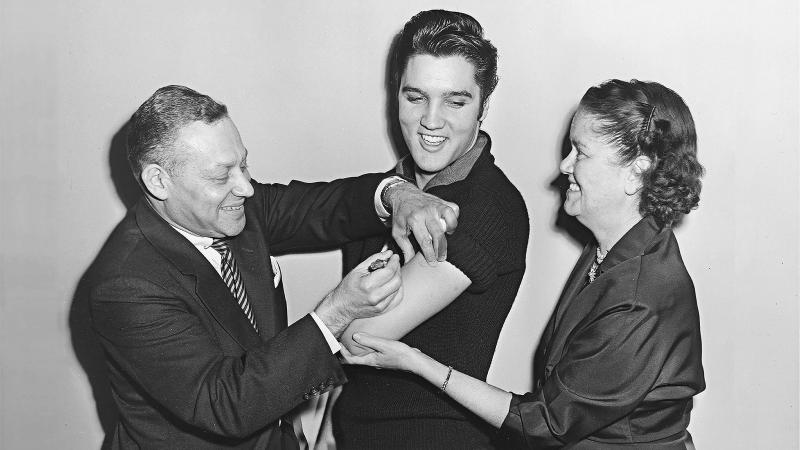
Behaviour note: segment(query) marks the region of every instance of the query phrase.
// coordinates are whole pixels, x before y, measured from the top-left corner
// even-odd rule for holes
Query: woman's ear
[[[151,163],[144,167],[141,174],[141,181],[148,193],[157,199],[163,201],[168,198],[168,187],[170,180],[170,176],[163,167],[157,164]]]
[[[642,180],[643,174],[649,170],[652,164],[652,162],[650,158],[644,155],[640,155],[631,163],[629,172],[626,180],[625,191],[627,195],[635,195],[642,189],[643,185]]]

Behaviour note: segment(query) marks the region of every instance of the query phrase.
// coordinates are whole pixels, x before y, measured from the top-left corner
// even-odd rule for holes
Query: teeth
[[[446,138],[441,136],[434,136],[422,134],[422,139],[427,143],[431,145],[437,145],[445,141]]]
[[[223,207],[220,209],[231,211],[235,211],[239,210],[243,208],[243,205],[238,205],[240,206],[229,206]]]
[[[580,191],[580,190],[579,186],[575,183],[570,183],[568,190],[571,191],[576,192]]]

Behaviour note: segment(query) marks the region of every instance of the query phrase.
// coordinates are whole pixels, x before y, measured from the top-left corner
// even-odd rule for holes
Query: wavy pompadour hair
[[[392,60],[391,79],[395,93],[399,89],[400,81],[410,58],[417,55],[429,55],[437,57],[462,56],[474,66],[475,70],[474,78],[480,89],[481,101],[480,118],[487,100],[494,90],[498,82],[497,69],[497,49],[483,36],[483,29],[479,22],[469,15],[464,13],[442,10],[430,10],[418,13],[407,22],[396,40]]]

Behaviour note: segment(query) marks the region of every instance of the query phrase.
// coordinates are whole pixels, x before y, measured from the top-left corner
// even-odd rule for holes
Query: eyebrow
[[[220,168],[224,168],[227,169],[233,167],[237,165],[235,161],[231,161],[223,162],[217,161],[219,162],[214,163],[214,168],[210,170],[216,170]],[[245,147],[244,152],[244,156],[238,164],[246,163],[249,153]]]
[[[582,142],[574,140],[575,139],[570,138],[570,142],[571,142],[573,146],[578,147],[585,148],[585,146]]]
[[[461,91],[449,91],[444,94],[444,97],[448,98],[453,97],[465,97],[471,99],[474,97],[469,91],[463,90]],[[405,86],[400,90],[404,93],[416,93],[423,96],[428,97],[427,93],[426,93],[420,89],[412,87]]]
[[[463,91],[450,91],[445,94],[445,97],[453,97],[457,96],[466,97],[471,99],[474,97],[473,96],[470,92],[461,90]]]
[[[410,87],[404,86],[401,91],[404,93],[416,93],[427,97],[427,94],[421,90],[417,88]]]

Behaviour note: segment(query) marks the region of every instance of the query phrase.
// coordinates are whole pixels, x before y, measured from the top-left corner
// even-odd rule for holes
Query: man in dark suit
[[[412,232],[429,260],[445,257],[444,233],[456,227],[457,206],[416,190],[409,182],[376,173],[325,183],[262,184],[251,180],[246,164],[247,152],[225,106],[184,86],[168,86],[158,90],[132,116],[128,138],[129,162],[145,193],[115,229],[87,274],[93,323],[107,356],[112,391],[121,415],[111,442],[112,448],[161,448],[180,449],[227,448],[298,448],[298,441],[287,414],[299,404],[346,381],[336,355],[339,336],[352,320],[381,313],[401,299],[398,255],[376,254],[359,265],[306,316],[288,327],[280,271],[271,254],[338,246],[347,241],[381,233],[392,210],[393,233],[404,249],[411,247],[408,237]],[[384,269],[367,268],[377,259],[389,259]]]

